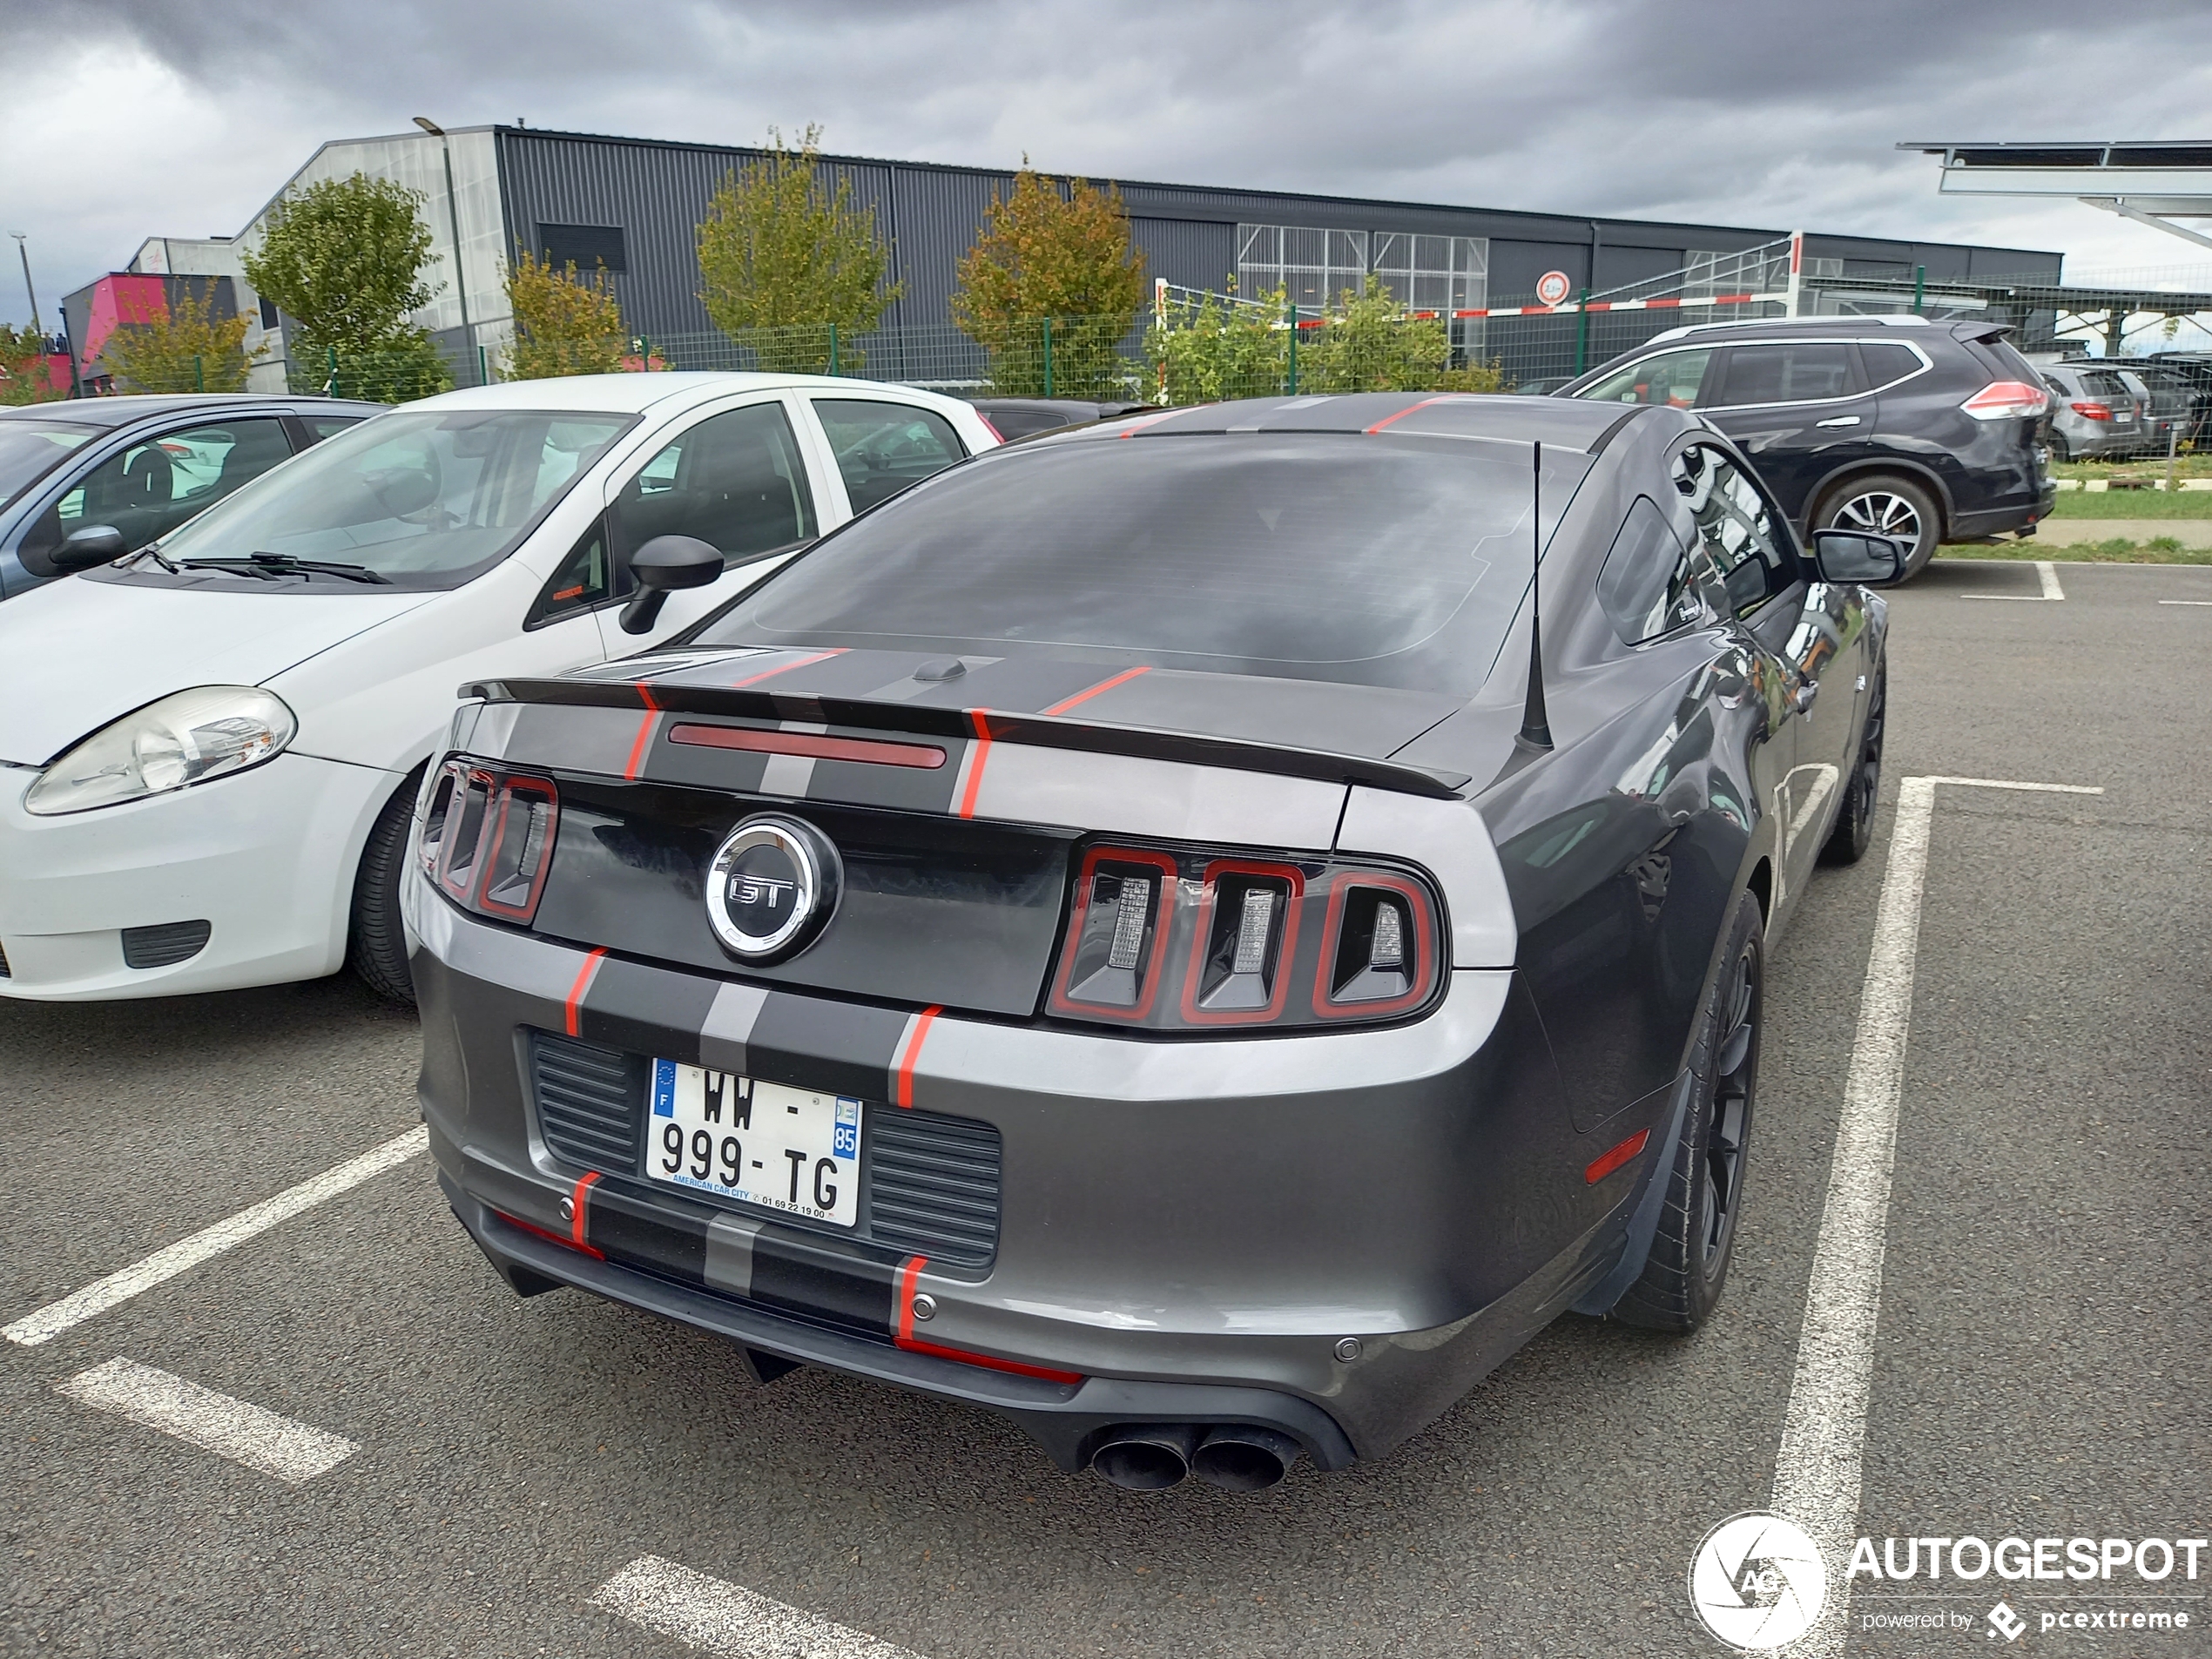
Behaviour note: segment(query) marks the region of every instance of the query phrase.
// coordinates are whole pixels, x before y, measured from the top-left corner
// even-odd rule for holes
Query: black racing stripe
[[[769,993],[747,1040],[748,1065],[753,1076],[816,1092],[855,1096],[872,1103],[888,1098],[890,1069],[909,1016],[905,1012],[780,992]]]
[[[673,973],[611,957],[603,960],[590,985],[581,1011],[579,1035],[587,1041],[688,1064],[700,1064],[700,1035],[715,997],[718,982],[696,974]]]
[[[886,1333],[892,1330],[895,1299],[895,1264],[869,1261],[826,1244],[818,1244],[802,1237],[764,1230],[752,1242],[752,1298]]]
[[[586,1242],[611,1258],[637,1263],[704,1284],[707,1216],[687,1205],[682,1211],[658,1197],[633,1197],[603,1181],[590,1187],[586,1202]]]
[[[1110,678],[1133,664],[1089,663],[1036,655],[1025,655],[971,668],[959,678],[936,685],[909,700],[921,707],[975,708],[1021,712],[1040,712]]]
[[[1163,729],[1379,758],[1387,756],[1463,705],[1459,699],[1426,692],[1300,680],[1154,670],[1109,687],[1069,711],[1067,718]]]
[[[622,777],[635,747],[645,713],[638,709],[524,705],[519,707],[505,757],[511,764]]]
[[[837,802],[878,808],[942,813],[951,811],[968,740],[936,738],[932,740],[947,752],[945,765],[934,769],[907,768],[859,762],[815,760],[806,792],[807,799]],[[848,735],[880,739],[884,733],[852,731]]]

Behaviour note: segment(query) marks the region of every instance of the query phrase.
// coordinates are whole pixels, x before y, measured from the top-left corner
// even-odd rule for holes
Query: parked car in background
[[[0,606],[0,997],[85,1001],[218,989],[320,976],[347,962],[387,996],[411,995],[396,894],[401,850],[421,768],[445,733],[459,683],[482,675],[554,673],[638,648],[696,620],[819,533],[921,476],[998,442],[966,403],[921,391],[833,378],[658,373],[526,381],[455,392],[379,415],[233,495],[141,551]]]
[[[973,400],[975,408],[1003,439],[1008,442],[1067,427],[1145,411],[1154,406],[1139,403],[1039,398],[988,397]]]
[[[2156,353],[2142,360],[2171,374],[2188,389],[2191,400],[2188,428],[2182,434],[2183,442],[2200,442],[2212,434],[2212,353],[2175,351]]]
[[[1785,318],[1673,328],[1570,382],[1557,395],[1693,408],[1743,448],[1801,531],[1834,526],[1894,536],[1912,546],[1907,576],[1922,570],[1943,542],[2033,530],[2056,502],[2044,451],[2052,396],[2034,369],[2005,340],[2002,324],[1892,316]]]
[[[14,597],[57,577],[134,551],[320,440],[382,411],[382,405],[319,397],[219,394],[94,398],[0,409],[0,598]],[[97,528],[115,532],[87,542],[71,540]]]
[[[2187,382],[2170,368],[2143,359],[2125,358],[2112,365],[2138,401],[2140,454],[2161,456],[2171,443],[2177,446],[2187,438],[2191,422],[2192,394]]]
[[[2144,447],[2137,391],[2117,372],[2089,359],[2046,364],[2040,373],[2055,400],[2048,443],[2057,460],[2107,459],[2134,455]]]

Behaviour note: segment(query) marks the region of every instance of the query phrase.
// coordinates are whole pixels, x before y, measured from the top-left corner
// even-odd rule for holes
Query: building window
[[[1778,292],[1787,286],[1789,272],[1788,247],[1768,246],[1744,251],[1689,250],[1686,255],[1686,269],[1683,293],[1687,297],[1707,297],[1726,293]]]
[[[1239,225],[1238,285],[1240,294],[1255,299],[1281,286],[1301,311],[1316,312],[1338,305],[1345,291],[1360,292],[1370,272],[1379,277],[1386,290],[1412,310],[1433,312],[1450,320],[1453,313],[1487,305],[1488,241],[1481,238],[1287,226]],[[1452,341],[1461,354],[1479,354],[1482,344],[1482,320],[1451,319]]]
[[[602,266],[611,273],[626,273],[625,234],[622,226],[540,224],[538,227],[539,254],[548,265],[559,271],[573,262],[579,273],[589,273]]]
[[[260,322],[264,331],[274,331],[279,327],[280,320],[279,308],[274,301],[266,297],[259,299]]]

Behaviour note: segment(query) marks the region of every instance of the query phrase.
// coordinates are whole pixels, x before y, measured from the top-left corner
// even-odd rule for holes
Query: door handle
[[[1818,691],[1818,682],[1808,680],[1800,684],[1796,690],[1793,700],[1795,712],[1801,715],[1807,713],[1813,705]]]
[[[1851,427],[1861,423],[1861,417],[1854,415],[1831,417],[1815,422],[1816,428],[1825,428]]]

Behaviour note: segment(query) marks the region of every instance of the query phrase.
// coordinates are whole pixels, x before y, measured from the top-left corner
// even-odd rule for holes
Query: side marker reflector
[[[1645,1129],[1617,1144],[1589,1164],[1586,1170],[1586,1184],[1593,1185],[1635,1159],[1644,1150],[1650,1138],[1650,1130]]]

